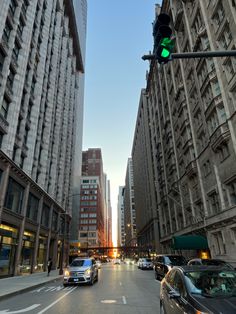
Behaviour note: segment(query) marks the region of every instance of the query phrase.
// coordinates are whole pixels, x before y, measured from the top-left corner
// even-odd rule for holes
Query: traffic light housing
[[[165,13],[160,13],[157,18],[153,28],[154,44],[154,51],[155,59],[160,63],[165,63],[171,60],[171,54],[174,47],[174,45],[175,39],[171,37],[172,33],[172,29],[169,26],[170,21],[170,17],[169,15]]]

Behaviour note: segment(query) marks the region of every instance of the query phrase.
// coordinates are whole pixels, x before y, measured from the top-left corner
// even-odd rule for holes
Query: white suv
[[[77,258],[72,261],[72,263],[64,270],[64,274],[63,285],[66,286],[70,284],[89,283],[87,284],[93,285],[94,282],[98,280],[98,268],[94,259],[92,258]]]
[[[138,268],[143,269],[153,269],[153,263],[151,259],[149,258],[141,258],[139,259],[137,264]]]

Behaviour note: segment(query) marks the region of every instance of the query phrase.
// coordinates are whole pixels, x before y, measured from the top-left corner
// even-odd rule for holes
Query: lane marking
[[[121,287],[122,285],[121,281],[120,283],[119,283]]]
[[[116,303],[118,301],[114,300],[101,300],[101,303],[112,304],[112,303]]]
[[[45,312],[50,308],[60,301],[62,299],[72,292],[76,289],[78,288],[76,287],[75,287],[69,291],[58,299],[45,308],[41,311],[36,314],[41,314]]]
[[[9,314],[24,313],[30,311],[38,307],[39,306],[41,305],[39,304],[35,304],[33,305],[28,307],[21,310],[17,310],[9,311],[9,309],[1,311],[0,312],[2,314]]]
[[[126,297],[124,296],[122,296],[123,304],[127,304]]]

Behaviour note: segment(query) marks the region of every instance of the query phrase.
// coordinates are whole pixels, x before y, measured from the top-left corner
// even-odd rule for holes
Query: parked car
[[[186,313],[191,314],[201,313],[216,314],[235,314],[236,304],[236,271],[224,267],[214,266],[190,266],[184,265],[186,266],[177,266],[171,269],[161,282],[160,293],[160,313],[169,314],[182,314]]]
[[[170,269],[172,269],[173,266],[177,266],[186,265],[187,263],[186,259],[181,255],[173,255],[169,254],[171,255],[158,255],[155,260],[154,262],[155,278],[158,280],[163,278]]]
[[[98,268],[94,259],[92,258],[77,258],[72,261],[72,263],[64,270],[64,274],[63,285],[66,286],[72,284],[87,283],[91,285],[96,281],[98,281]]]
[[[134,265],[135,261],[133,259],[129,258],[125,258],[124,261],[125,264],[130,265]]]
[[[119,264],[120,265],[121,264],[121,260],[119,259],[113,259],[113,264]]]
[[[138,261],[137,265],[138,267],[139,268],[143,270],[144,269],[153,269],[153,263],[151,259],[149,258],[140,258]]]
[[[228,263],[223,260],[219,259],[207,259],[195,258],[190,260],[189,259],[188,265],[208,265],[223,266],[228,268],[232,270],[234,270],[234,267]]]
[[[102,264],[100,260],[96,260],[95,262],[99,270],[100,268],[101,270],[101,266]]]

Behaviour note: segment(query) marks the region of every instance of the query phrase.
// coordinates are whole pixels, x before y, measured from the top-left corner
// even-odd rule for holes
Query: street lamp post
[[[64,255],[65,245],[66,229],[66,217],[65,217],[63,229],[63,233],[62,244],[61,249],[60,260],[60,264],[59,275],[62,275],[63,273],[63,269]],[[60,213],[59,218],[59,220],[62,215],[67,215],[67,213]]]
[[[66,211],[65,213],[61,213],[59,214],[59,218],[63,215],[65,215],[64,225],[63,232],[62,244],[61,249],[60,260],[60,264],[59,275],[62,275],[63,273],[63,266],[65,250],[65,241],[67,225],[66,222],[66,215],[68,215],[68,214]],[[75,193],[77,194],[68,195],[66,199],[65,206],[67,206],[67,203],[70,197],[78,196],[82,195],[79,193]]]

